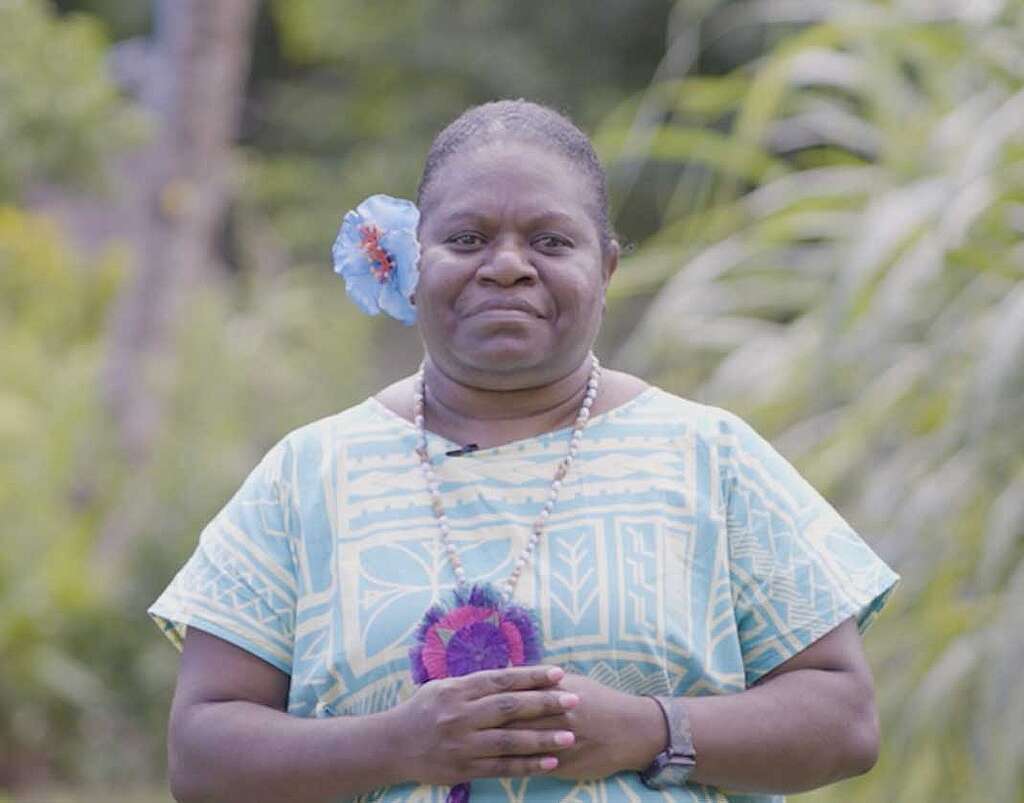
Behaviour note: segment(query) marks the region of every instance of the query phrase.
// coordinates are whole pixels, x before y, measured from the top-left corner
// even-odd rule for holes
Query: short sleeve
[[[852,616],[863,633],[884,605],[899,579],[834,509],[767,441],[740,419],[728,413],[722,424],[722,459],[730,564],[729,568],[736,620],[748,686]]]
[[[180,650],[187,626],[201,629],[250,652],[290,675],[292,663],[297,583],[293,545],[288,532],[287,501],[283,496],[285,468],[289,452],[286,441],[282,441],[265,456],[231,499],[202,532],[196,550],[148,612]]]

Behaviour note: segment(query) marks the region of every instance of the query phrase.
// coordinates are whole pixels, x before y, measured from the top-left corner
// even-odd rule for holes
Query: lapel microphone
[[[467,455],[478,450],[479,448],[478,444],[474,443],[470,443],[460,448],[445,452],[445,456],[458,457]]]

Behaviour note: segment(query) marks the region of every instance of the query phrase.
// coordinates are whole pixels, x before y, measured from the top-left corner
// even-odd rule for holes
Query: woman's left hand
[[[530,728],[569,730],[575,735],[575,744],[558,753],[559,765],[550,775],[569,780],[587,780],[607,777],[618,772],[644,769],[667,744],[667,729],[661,709],[653,699],[621,692],[578,674],[567,673],[557,688],[578,695],[579,703],[572,709],[560,715],[534,719],[529,722]],[[521,727],[516,723],[509,723],[508,728]]]

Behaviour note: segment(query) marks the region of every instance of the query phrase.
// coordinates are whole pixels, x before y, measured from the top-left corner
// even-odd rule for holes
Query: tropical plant
[[[868,640],[877,673],[887,741],[879,767],[869,776],[812,795],[815,800],[1021,800],[1024,695],[1015,683],[1024,605],[1024,370],[1024,14],[1020,1],[690,0],[668,16],[668,46],[654,84],[607,117],[598,138],[611,160],[621,228],[643,243],[616,277],[606,345],[620,363],[666,386],[744,412],[788,453],[905,578]],[[107,79],[102,28],[90,14],[55,15],[45,0],[0,0],[0,491],[0,786],[51,779],[145,781],[161,774],[162,739],[175,656],[141,613],[193,547],[197,533],[263,451],[289,428],[342,408],[417,360],[414,336],[367,323],[346,307],[326,255],[342,210],[372,191],[411,192],[430,133],[466,104],[498,95],[526,94],[567,108],[587,125],[645,79],[664,40],[667,0],[625,4],[463,3],[458,7],[389,0],[390,15],[364,3],[278,0],[262,5],[243,135],[246,161],[224,241],[232,271],[219,273],[192,298],[176,353],[153,367],[169,398],[163,427],[145,470],[128,471],[117,453],[96,389],[111,301],[131,263],[125,249],[86,255],[52,222],[23,206],[42,181],[68,188],[137,138],[138,122]],[[108,9],[114,31],[141,31],[145,5],[121,0],[60,0],[59,8]],[[124,538],[102,532],[116,499],[131,499]],[[736,54],[768,53],[735,70]],[[121,551],[116,572],[104,558]]]
[[[58,16],[43,0],[0,2],[0,207],[0,569],[0,791],[70,778],[84,782],[150,780],[162,772],[167,705],[176,665],[174,654],[147,620],[145,609],[195,544],[195,536],[267,448],[290,428],[334,411],[358,399],[371,330],[355,315],[338,314],[344,291],[326,265],[321,276],[264,270],[241,214],[236,242],[251,269],[240,281],[204,287],[182,318],[187,333],[178,352],[149,369],[167,391],[169,411],[151,462],[142,469],[126,465],[99,390],[111,309],[132,261],[127,243],[83,249],[60,223],[46,214],[54,198],[99,191],[110,160],[138,138],[140,117],[109,81],[101,26],[89,15]],[[108,533],[104,525],[123,498],[131,500],[123,532]],[[93,195],[96,207],[110,200]]]
[[[656,83],[609,118],[598,139],[615,166],[620,198],[628,201],[630,182],[661,171],[664,192],[659,227],[628,262],[614,286],[619,308],[645,310],[614,360],[698,399],[737,409],[759,425],[903,575],[903,584],[867,641],[877,674],[886,741],[880,765],[870,775],[810,796],[815,801],[1024,800],[1024,690],[1016,679],[1024,650],[1024,191],[1024,5],[1016,0],[967,4],[893,1],[783,4],[757,1],[727,7],[705,25],[723,35],[753,25],[778,40],[767,56],[719,77],[678,77]]]
[[[90,257],[75,253],[54,221],[18,206],[42,182],[60,182],[80,188],[101,175],[101,159],[138,135],[138,123],[103,73],[104,43],[101,28],[87,16],[59,20],[43,3],[12,0],[0,4],[0,339],[0,517],[3,548],[0,554],[0,735],[0,787],[16,779],[45,778],[52,768],[69,764],[65,740],[58,737],[84,720],[99,721],[110,697],[75,648],[76,638],[101,621],[101,594],[81,567],[90,547],[89,531],[102,497],[85,494],[80,483],[82,450],[102,439],[101,415],[90,389],[101,348],[105,311],[120,281],[124,259],[116,249]],[[97,465],[91,477],[100,485],[109,475],[109,466]]]
[[[0,201],[21,192],[29,182],[48,180],[69,181],[96,178],[101,158],[139,137],[142,123],[119,98],[116,89],[106,77],[104,63],[106,41],[101,26],[90,16],[76,15],[58,21],[46,3],[35,0],[5,0],[0,3],[0,163]]]

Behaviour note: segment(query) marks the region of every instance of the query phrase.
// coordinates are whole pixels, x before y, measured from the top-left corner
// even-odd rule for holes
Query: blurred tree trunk
[[[229,198],[232,145],[236,135],[249,65],[251,32],[257,0],[155,0],[153,52],[141,91],[158,127],[153,144],[139,156],[137,172],[129,178],[137,263],[114,308],[104,380],[106,402],[117,425],[121,446],[130,464],[137,468],[146,463],[160,429],[164,396],[172,380],[177,326],[191,291],[202,281],[211,279],[218,260],[216,245]],[[101,560],[122,545],[131,534],[131,516],[116,510],[102,537],[99,550]]]

